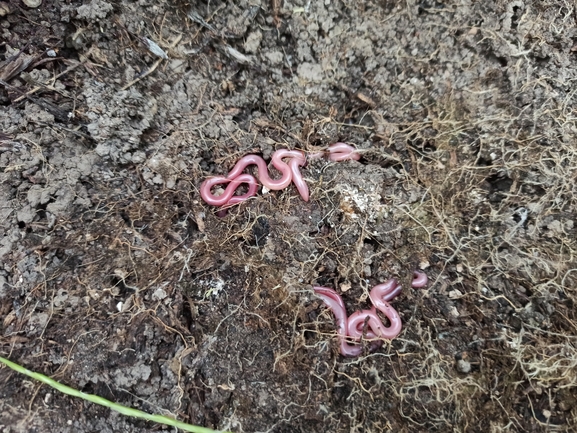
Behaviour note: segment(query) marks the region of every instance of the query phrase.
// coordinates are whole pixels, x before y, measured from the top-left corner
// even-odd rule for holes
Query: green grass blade
[[[60,383],[42,374],[31,371],[7,359],[0,357],[0,361],[7,366],[16,371],[46,384],[65,394],[83,399],[99,405],[107,407],[122,414],[155,422],[176,427],[185,431],[195,433],[217,433],[216,431],[208,428],[187,424],[165,416],[149,414],[145,412],[118,404],[96,395],[83,393],[75,389]]]

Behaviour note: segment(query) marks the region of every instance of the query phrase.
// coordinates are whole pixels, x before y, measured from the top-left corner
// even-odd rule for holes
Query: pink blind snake
[[[383,340],[391,340],[398,336],[402,329],[401,319],[397,312],[388,302],[401,293],[402,287],[394,278],[382,284],[374,286],[370,293],[370,299],[373,305],[371,309],[358,311],[348,317],[343,300],[335,290],[327,287],[314,286],[313,289],[317,295],[334,314],[336,321],[340,353],[346,357],[356,357],[362,353],[363,347],[357,344],[361,340],[366,322],[367,330],[364,336],[369,340],[374,340],[371,349],[379,348]],[[424,287],[428,281],[426,274],[415,270],[411,287]],[[385,327],[378,315],[377,310],[389,319],[390,325]]]
[[[280,149],[274,153],[271,160],[272,164],[281,174],[280,179],[274,179],[269,176],[267,164],[263,158],[254,154],[246,155],[239,160],[227,176],[214,176],[207,179],[201,184],[200,193],[203,200],[208,204],[214,206],[229,207],[239,203],[257,194],[258,182],[252,175],[243,173],[244,169],[250,165],[257,165],[258,181],[269,190],[281,190],[293,183],[304,201],[309,201],[309,189],[300,172],[300,167],[304,166],[307,159],[303,151]],[[309,155],[308,159],[315,159],[327,155],[329,160],[336,162],[348,160],[360,160],[360,155],[354,147],[345,143],[336,143],[329,146],[326,152],[320,152]],[[212,193],[213,186],[228,184],[223,193],[218,196]],[[248,191],[241,195],[234,195],[240,184],[247,184]]]

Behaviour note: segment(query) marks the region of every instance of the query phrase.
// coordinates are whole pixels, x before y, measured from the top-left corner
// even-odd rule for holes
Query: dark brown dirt
[[[237,432],[568,432],[577,430],[577,248],[575,223],[577,204],[577,29],[575,4],[562,1],[263,1],[45,1],[36,9],[16,0],[0,3],[0,355],[71,386],[149,412],[168,414],[193,424]],[[311,201],[305,204],[293,188],[259,195],[219,218],[197,193],[204,177],[226,173],[243,154],[258,153],[267,158],[279,147],[315,152],[338,140],[356,144],[363,159],[335,164],[313,160],[302,170],[311,190]],[[164,428],[70,398],[5,368],[0,369],[0,426],[3,432],[149,432]],[[339,288],[350,313],[367,306],[368,288],[395,276],[406,289],[393,303],[405,323],[401,335],[375,352],[351,360],[339,356],[333,318],[311,291],[313,283]],[[413,269],[422,268],[431,280],[426,289],[409,288]]]

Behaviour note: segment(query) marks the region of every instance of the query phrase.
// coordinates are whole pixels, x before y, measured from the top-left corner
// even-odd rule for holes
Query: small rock
[[[31,8],[35,8],[39,7],[42,3],[42,0],[22,0],[25,5]]]
[[[457,370],[462,373],[467,374],[471,372],[471,364],[467,361],[462,359],[457,361],[456,366]]]
[[[450,299],[458,299],[462,297],[462,291],[461,293],[458,289],[454,289],[449,292],[448,295]]]
[[[155,291],[152,295],[152,299],[155,300],[163,300],[167,295],[166,291],[161,288],[159,288],[155,290]]]

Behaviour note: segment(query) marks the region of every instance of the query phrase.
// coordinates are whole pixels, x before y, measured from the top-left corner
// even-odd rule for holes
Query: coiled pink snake
[[[370,340],[375,340],[371,348],[376,349],[382,344],[382,340],[390,340],[398,336],[402,329],[402,323],[400,317],[396,311],[388,302],[400,294],[402,287],[395,279],[391,279],[386,282],[373,287],[370,293],[370,297],[373,307],[369,310],[357,311],[347,318],[346,308],[340,295],[333,289],[314,285],[313,289],[335,316],[340,346],[340,353],[347,357],[355,357],[361,355],[363,348],[359,345],[350,344],[348,341],[359,342],[363,336],[363,331],[366,322],[367,330],[364,336]],[[425,273],[415,271],[411,287],[423,287],[429,282]],[[386,316],[391,323],[388,327],[384,325],[378,315],[377,310]]]
[[[272,164],[282,175],[279,179],[272,179],[268,172],[267,164],[262,157],[252,154],[247,155],[241,158],[227,176],[216,176],[208,178],[201,184],[200,193],[203,200],[209,205],[229,207],[256,195],[258,184],[256,180],[252,175],[242,173],[245,168],[250,165],[257,165],[258,177],[261,184],[270,190],[280,190],[285,188],[293,182],[304,201],[309,201],[309,189],[300,172],[300,168],[306,164],[305,152],[292,150],[280,149],[274,153],[271,160]],[[345,143],[336,143],[328,147],[327,151],[309,155],[309,159],[319,158],[328,153],[328,158],[332,161],[337,162],[347,160],[360,160],[360,155],[354,147]],[[211,192],[212,188],[223,184],[228,184],[223,193],[217,196]],[[237,189],[242,184],[248,184],[248,191],[241,195],[234,195]],[[283,160],[288,159],[288,164]]]

